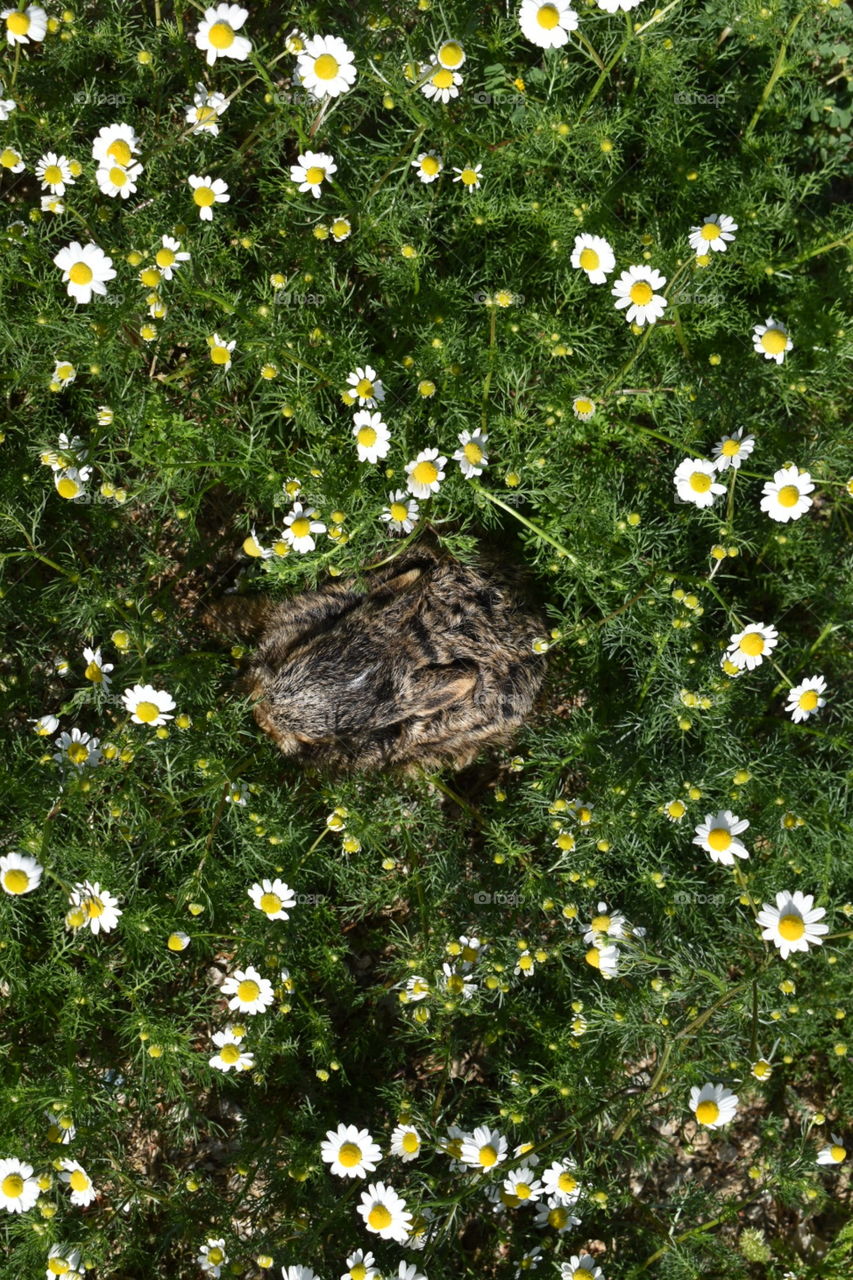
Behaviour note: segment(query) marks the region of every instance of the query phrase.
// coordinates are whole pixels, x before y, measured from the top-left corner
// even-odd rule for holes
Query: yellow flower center
[[[712,482],[712,477],[703,472],[695,471],[690,475],[689,485],[695,492],[702,493],[706,492],[710,489]]]
[[[210,1262],[215,1265],[221,1264],[224,1259],[224,1251],[220,1248],[216,1246],[209,1249],[207,1257]]]
[[[8,29],[15,35],[23,35],[27,34],[30,28],[30,19],[26,13],[15,12],[9,14],[6,19]]]
[[[76,765],[83,764],[88,758],[89,752],[87,747],[79,742],[70,744],[67,748],[67,755],[70,761]]]
[[[805,933],[805,923],[799,915],[789,914],[779,918],[778,931],[782,938],[788,941],[796,941],[803,937]]]
[[[650,285],[645,281],[640,280],[635,282],[631,287],[630,292],[630,297],[633,302],[638,305],[643,306],[647,305],[652,299],[653,295],[653,291]]]
[[[151,723],[159,717],[160,713],[160,708],[153,702],[143,700],[136,705],[135,712],[137,718],[144,723]]]
[[[438,158],[431,156],[425,156],[421,162],[421,169],[426,175],[433,176],[438,173],[440,168]]]
[[[74,366],[67,362],[65,363],[59,363],[56,368],[55,375],[58,378],[62,380],[68,380],[74,373]]]
[[[443,90],[453,87],[453,72],[445,68],[439,68],[432,77],[432,84],[437,88]]]
[[[533,958],[529,955],[520,955],[518,963],[519,970],[526,971],[533,969]]]
[[[448,977],[446,987],[448,993],[455,995],[460,994],[464,989],[464,981],[460,975],[453,974]]]
[[[475,170],[470,167],[465,167],[461,172],[460,177],[463,184],[467,186],[471,186],[478,185],[478,176]]]
[[[702,226],[700,234],[702,239],[709,242],[713,241],[719,237],[720,233],[720,227],[717,223],[711,222],[707,222]]]
[[[173,250],[164,247],[157,252],[155,259],[157,266],[162,269],[166,269],[172,266],[176,260],[176,255]]]
[[[786,508],[794,507],[800,498],[800,491],[796,485],[790,484],[784,486],[778,491],[777,498],[780,505]]]
[[[203,185],[194,189],[193,195],[193,199],[197,206],[204,208],[212,206],[215,201],[215,192],[209,187]]]
[[[20,155],[11,148],[5,148],[0,156],[0,163],[3,167],[14,168],[17,166],[21,159]]]
[[[442,66],[454,69],[462,63],[464,55],[461,47],[457,42],[449,41],[443,44],[438,52],[438,59]]]
[[[833,1160],[838,1163],[842,1162],[846,1157],[846,1149],[842,1146],[834,1143],[830,1148],[830,1153]]]
[[[132,157],[132,153],[130,145],[125,139],[117,138],[108,146],[106,154],[116,161],[120,166],[127,166],[130,162]]]
[[[77,1169],[72,1172],[70,1178],[70,1187],[76,1192],[83,1192],[89,1189],[90,1182],[86,1174],[81,1170]]]
[[[520,1200],[525,1200],[531,1196],[531,1189],[529,1185],[522,1182],[517,1182],[514,1195]]]
[[[591,920],[591,928],[597,932],[606,932],[610,929],[611,919],[608,914],[598,915]]]
[[[64,180],[61,168],[57,165],[48,165],[45,169],[43,177],[44,182],[50,185],[61,184]]]
[[[592,967],[600,970],[601,966],[600,952],[597,948],[591,947],[586,953],[585,958],[586,962]]]
[[[297,540],[305,537],[310,533],[310,521],[304,516],[293,521],[290,527],[293,535]]]
[[[315,60],[314,67],[314,72],[317,77],[322,80],[332,80],[339,74],[339,65],[336,59],[330,54],[324,53]]]
[[[82,905],[86,911],[90,919],[95,919],[103,915],[105,908],[103,903],[98,897],[91,897],[86,899]]]
[[[369,447],[376,443],[377,437],[377,432],[373,427],[365,426],[359,429],[357,439],[358,443],[365,447]]]
[[[101,667],[94,661],[88,664],[84,673],[85,678],[95,683],[101,683],[103,680],[103,673]]]
[[[345,1142],[341,1147],[338,1153],[338,1162],[346,1168],[351,1168],[359,1164],[362,1159],[362,1153],[359,1147],[355,1143]]]
[[[406,1132],[402,1139],[402,1146],[404,1151],[410,1154],[415,1152],[419,1149],[420,1141],[416,1133]]]
[[[564,1171],[559,1176],[557,1185],[561,1192],[569,1194],[577,1188],[577,1181],[571,1173]]]
[[[432,462],[424,460],[418,463],[412,471],[412,477],[419,485],[429,486],[437,480],[438,474],[438,470]]]
[[[211,360],[214,364],[221,365],[230,363],[231,354],[225,346],[212,346],[210,353]]]
[[[80,261],[72,265],[69,271],[69,277],[72,283],[79,285],[85,285],[91,282],[93,278],[93,271],[87,263]]]
[[[355,389],[358,396],[364,398],[372,397],[374,388],[372,382],[366,378],[361,378],[358,382]]]
[[[244,541],[242,545],[243,551],[248,555],[254,557],[258,557],[262,556],[262,549],[256,538],[250,535]]]
[[[582,250],[579,261],[581,268],[586,271],[593,271],[598,268],[600,259],[598,253],[591,248],[587,247]]]
[[[482,449],[473,441],[466,444],[463,449],[464,455],[469,462],[476,465],[483,459],[484,455]]]
[[[777,354],[785,350],[787,346],[787,336],[782,330],[771,328],[766,331],[760,338],[760,342],[765,351],[771,354]]]
[[[667,812],[670,817],[675,818],[682,818],[686,812],[686,807],[681,801],[672,801],[667,807]]]
[[[112,184],[119,188],[123,187],[129,179],[127,172],[122,168],[118,166],[114,166],[109,171],[109,179]]]
[[[723,444],[721,452],[724,457],[734,457],[739,453],[741,445],[738,440],[731,438],[726,440]]]
[[[497,1162],[498,1154],[495,1148],[491,1144],[486,1144],[479,1149],[478,1156],[479,1164],[483,1167],[487,1168],[491,1167]]]
[[[538,9],[536,16],[537,23],[544,29],[549,30],[556,28],[559,22],[559,12],[555,5],[549,4],[545,4]]]
[[[574,406],[575,410],[578,414],[585,415],[591,414],[594,408],[593,404],[590,400],[582,398],[575,399]]]
[[[236,1064],[240,1056],[240,1050],[238,1046],[234,1044],[225,1044],[220,1051],[220,1057],[223,1062],[229,1065]]]
[[[59,496],[65,499],[73,499],[80,493],[80,487],[77,482],[68,477],[62,477],[58,482],[56,487]]]
[[[65,1275],[70,1269],[68,1262],[64,1259],[57,1257],[53,1257],[48,1260],[48,1271],[55,1275]]]
[[[269,892],[263,894],[260,899],[260,907],[263,912],[267,914],[274,914],[280,912],[282,905],[282,901],[276,894]]]
[[[818,693],[814,690],[808,690],[799,696],[798,703],[799,708],[805,711],[812,711],[817,707],[819,699]]]
[[[385,1205],[381,1204],[376,1204],[371,1210],[368,1216],[368,1223],[370,1227],[377,1231],[381,1231],[388,1228],[392,1222],[392,1215]]]
[[[78,929],[84,925],[87,917],[84,909],[80,906],[76,906],[69,911],[66,917],[66,922],[72,929]]]
[[[19,1197],[23,1191],[24,1187],[24,1179],[18,1174],[13,1173],[7,1175],[2,1182],[2,1191],[5,1196],[11,1199]]]
[[[586,807],[580,807],[577,811],[577,817],[581,824],[587,824],[591,821],[592,815],[592,811]]]
[[[336,219],[332,225],[332,233],[334,236],[341,237],[347,235],[350,229],[350,225],[346,219]]]
[[[326,175],[325,170],[322,166],[310,166],[305,173],[305,181],[312,185],[318,184],[323,181]]]
[[[12,868],[5,872],[3,878],[3,884],[6,891],[11,894],[23,894],[29,889],[29,877],[25,871],[19,868]]]
[[[365,1280],[367,1274],[366,1265],[362,1262],[358,1262],[350,1269],[350,1276],[351,1280]]]
[[[749,656],[759,656],[763,654],[765,645],[764,636],[758,632],[750,632],[742,637],[738,646],[739,650]]]
[[[708,843],[714,851],[721,852],[728,850],[732,842],[732,837],[731,832],[726,828],[719,827],[711,829],[707,838]]]
[[[561,1229],[566,1226],[568,1219],[568,1210],[563,1207],[558,1207],[551,1210],[548,1215],[548,1224],[557,1229]]]
[[[408,509],[406,505],[400,502],[392,502],[389,509],[392,519],[396,522],[401,523],[408,518]]]
[[[253,980],[244,979],[238,984],[237,994],[240,1000],[245,1003],[252,1003],[256,1001],[260,994],[260,988],[257,982]]]
[[[217,114],[215,108],[208,105],[203,105],[196,108],[196,123],[207,123],[212,117],[215,118]]]
[[[214,24],[210,29],[207,37],[214,48],[223,50],[229,48],[233,43],[235,38],[235,34],[232,28],[227,22],[219,21]]]
[[[720,1112],[718,1104],[711,1100],[706,1100],[699,1103],[696,1109],[696,1117],[699,1123],[707,1125],[713,1123],[718,1119]]]

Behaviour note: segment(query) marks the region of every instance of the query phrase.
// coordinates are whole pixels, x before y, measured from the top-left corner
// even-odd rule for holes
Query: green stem
[[[496,327],[497,309],[493,302],[490,308],[490,332],[488,352],[488,367],[483,387],[482,402],[481,429],[485,434],[487,423],[488,399],[492,376],[496,351]]]
[[[804,8],[795,17],[784,37],[769,79],[753,115],[744,133],[744,142],[749,140],[761,115],[764,110],[778,80],[786,72],[785,59],[790,41],[797,27],[808,11]]]
[[[763,268],[765,272],[789,269],[824,253],[848,244],[853,237],[853,232],[843,237],[818,246],[795,259],[775,266],[771,264],[765,264]]]
[[[469,483],[473,489],[481,494],[494,504],[507,512],[533,532],[537,536],[556,548],[574,567],[578,567],[580,562],[576,556],[557,540],[512,507],[481,486],[474,480],[470,480]]]

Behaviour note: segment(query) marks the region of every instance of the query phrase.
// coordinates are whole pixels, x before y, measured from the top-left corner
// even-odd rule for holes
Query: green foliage
[[[9,1277],[42,1274],[51,1245],[75,1248],[94,1276],[195,1276],[205,1241],[225,1240],[224,1276],[301,1265],[338,1277],[353,1249],[372,1249],[386,1278],[404,1257],[433,1279],[547,1274],[589,1248],[608,1280],[845,1276],[849,1268],[849,1165],[816,1164],[832,1133],[853,1150],[846,1016],[850,1007],[849,641],[851,497],[849,272],[850,10],[828,2],[672,3],[611,16],[587,3],[565,50],[540,50],[520,34],[516,8],[463,2],[251,7],[251,57],[207,65],[194,40],[202,5],[112,2],[54,15],[45,41],[3,50],[3,96],[18,104],[1,127],[6,207],[1,260],[4,424],[0,497],[4,644],[0,696],[5,731],[2,850],[37,859],[44,877],[32,894],[0,893],[0,1157],[32,1164],[43,1194],[25,1214],[1,1213]],[[203,608],[227,593],[289,595],[395,555],[430,526],[462,560],[486,543],[526,569],[549,621],[550,670],[541,706],[513,749],[457,776],[323,778],[284,760],[258,732],[235,679],[243,653],[202,628]],[[576,1226],[535,1225],[538,1206],[494,1206],[485,1199],[530,1143],[541,1173],[564,1157],[577,1165]],[[355,55],[356,86],[321,107],[294,79],[293,32],[340,35]],[[757,442],[712,508],[677,502],[672,473],[740,427]],[[830,928],[821,945],[783,960],[754,917],[785,890],[813,895]],[[423,1253],[368,1234],[355,1209],[371,1179],[389,1183],[427,1223]],[[391,451],[377,464],[357,461],[348,375],[369,364],[383,382]],[[380,515],[420,450],[446,456],[446,477],[407,538],[393,538]],[[144,168],[127,200],[101,193],[90,148],[99,128],[131,123]],[[611,285],[633,263],[662,271],[668,308],[658,323],[634,330],[612,304]],[[100,245],[116,270],[104,297],[75,304],[53,259],[71,241]],[[364,1182],[331,1175],[319,1145],[341,1123],[369,1129],[384,1158]],[[509,1157],[488,1176],[462,1171],[439,1146],[452,1126],[500,1128]],[[816,489],[802,519],[778,524],[759,508],[763,486],[790,463],[809,472]],[[748,859],[723,866],[692,842],[702,819],[726,809],[748,820]],[[778,628],[779,647],[756,669],[731,679],[719,665],[732,636],[753,622]],[[423,96],[420,67],[452,36],[465,46],[460,94],[446,105]],[[116,896],[122,916],[106,933],[68,926],[69,895],[84,880]],[[228,1012],[222,980],[251,966],[275,988],[275,1003],[255,1016]],[[605,977],[584,934],[603,904],[626,919],[616,977]],[[576,235],[604,236],[616,252],[616,273],[598,287],[569,263]],[[700,1128],[688,1098],[708,1081],[734,1090],[739,1111],[725,1129]],[[48,151],[80,163],[58,213],[43,208],[35,164]],[[139,683],[171,694],[174,718],[157,728],[132,722],[120,695]],[[223,1073],[210,1066],[213,1035],[242,1016],[252,1070]],[[314,508],[327,528],[307,555],[279,544],[294,499]],[[252,885],[279,876],[299,895],[289,920],[270,921],[249,899]],[[714,213],[739,224],[734,243],[697,261],[687,234]],[[787,689],[819,673],[827,680],[826,706],[798,725],[785,710]],[[215,137],[186,123],[198,82],[229,97]],[[337,170],[314,199],[289,173],[309,149],[333,155]],[[95,735],[104,758],[92,768],[53,759],[61,732]],[[469,480],[453,458],[461,431],[488,432],[488,467]],[[753,350],[752,329],[774,316],[794,342],[780,365]],[[86,1210],[71,1203],[57,1161],[79,1160],[99,1194]],[[187,179],[223,178],[231,197],[202,222]],[[142,281],[166,235],[191,254],[168,279]],[[424,1149],[409,1163],[387,1153],[397,1124],[416,1127]],[[85,645],[113,664],[111,689],[86,677]],[[52,1141],[46,1112],[71,1117],[77,1134],[66,1147]],[[69,464],[92,469],[74,499],[55,488]],[[420,182],[412,165],[427,150],[444,158],[438,181]],[[211,359],[213,338],[235,344],[228,368]],[[464,974],[460,936],[485,944]],[[481,166],[477,190],[452,179],[465,166]],[[51,714],[60,729],[38,737],[33,721]],[[423,1001],[405,993],[415,975],[430,985]],[[575,416],[577,396],[595,401],[591,419]],[[269,559],[243,551],[252,529]]]

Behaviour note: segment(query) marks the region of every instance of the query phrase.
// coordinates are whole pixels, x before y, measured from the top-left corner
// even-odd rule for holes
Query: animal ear
[[[420,667],[412,676],[408,690],[410,701],[407,710],[410,715],[429,716],[459,704],[471,695],[477,683],[478,669],[471,663],[458,662],[442,665],[436,664]]]

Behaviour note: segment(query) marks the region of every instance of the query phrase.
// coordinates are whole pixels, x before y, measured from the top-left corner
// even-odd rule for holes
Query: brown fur
[[[464,767],[488,744],[506,744],[529,712],[545,671],[545,660],[532,651],[532,641],[544,631],[544,620],[524,604],[520,591],[494,569],[468,567],[427,547],[411,549],[398,563],[368,575],[364,592],[352,581],[335,581],[278,605],[254,606],[266,630],[250,665],[246,684],[255,702],[254,717],[284,753],[339,770],[356,771],[392,766]]]

